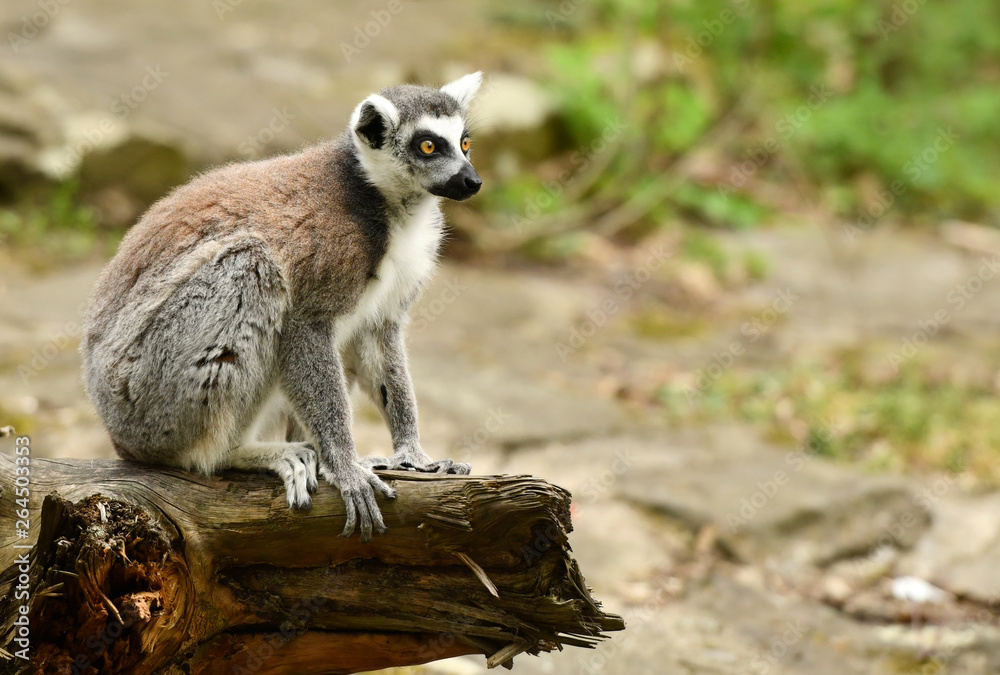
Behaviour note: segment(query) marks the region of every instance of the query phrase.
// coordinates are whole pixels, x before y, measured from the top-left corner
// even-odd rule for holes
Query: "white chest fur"
[[[400,319],[407,310],[421,288],[428,280],[436,268],[440,244],[443,233],[441,216],[437,197],[427,197],[406,221],[392,225],[386,253],[378,265],[375,277],[370,280],[358,302],[350,313],[338,318],[335,325],[335,341],[338,347],[354,336],[361,327],[387,319]]]

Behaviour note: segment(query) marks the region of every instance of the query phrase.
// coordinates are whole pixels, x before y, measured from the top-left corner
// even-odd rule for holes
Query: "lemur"
[[[308,508],[318,486],[317,473],[340,490],[346,507],[345,537],[359,525],[363,542],[386,529],[375,495],[394,498],[396,493],[373,472],[374,467],[469,474],[469,464],[432,460],[420,447],[416,403],[403,342],[408,311],[435,269],[443,232],[440,198],[464,200],[478,193],[482,182],[469,159],[468,107],[483,78],[478,71],[437,89],[412,85],[393,86],[366,97],[355,109],[342,136],[292,155],[224,166],[197,177],[154,204],[132,227],[98,281],[85,317],[82,350],[85,385],[120,457],[210,474],[226,468],[273,471],[284,480],[289,508]],[[348,390],[355,381],[371,397],[391,431],[393,453],[387,457],[357,457]],[[275,402],[289,411],[290,421],[285,442],[262,442],[257,434]]]

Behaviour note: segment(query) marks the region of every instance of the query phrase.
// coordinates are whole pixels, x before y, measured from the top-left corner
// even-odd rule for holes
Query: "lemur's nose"
[[[467,192],[467,196],[471,196],[477,193],[482,185],[482,181],[471,164],[467,163],[463,167],[459,174],[462,178],[462,182]]]

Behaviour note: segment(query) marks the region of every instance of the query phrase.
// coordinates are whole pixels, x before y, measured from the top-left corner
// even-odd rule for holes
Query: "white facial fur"
[[[359,160],[370,181],[391,200],[411,192],[412,188],[406,179],[405,169],[392,154],[381,149],[372,148],[367,140],[357,132],[362,110],[369,104],[381,113],[390,126],[388,133],[392,134],[399,125],[399,112],[389,100],[378,94],[371,94],[355,108],[350,121],[351,136],[358,151]]]
[[[445,139],[457,153],[461,156],[461,143],[465,129],[465,122],[460,116],[438,117],[426,115],[420,118],[413,127],[418,134],[422,130],[429,131]]]
[[[458,101],[462,113],[446,117],[424,115],[415,121],[401,123],[399,111],[391,101],[379,94],[371,94],[355,108],[350,121],[351,136],[358,153],[359,160],[369,180],[392,202],[398,203],[416,194],[443,183],[469,163],[461,150],[467,108],[481,85],[482,73],[476,71],[442,87],[440,91]],[[450,148],[447,154],[430,163],[421,165],[421,170],[413,173],[412,158],[405,157],[405,142],[422,131],[430,132],[446,140]],[[369,105],[381,115],[387,126],[386,137],[394,139],[392,148],[373,148],[368,139],[358,133],[358,125],[369,118],[371,111],[361,115]]]

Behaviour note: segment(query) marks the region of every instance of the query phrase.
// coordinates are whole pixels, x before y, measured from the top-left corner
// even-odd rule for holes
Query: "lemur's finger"
[[[458,475],[471,475],[471,465],[468,463],[454,463],[449,472]]]
[[[341,534],[342,537],[348,537],[353,533],[357,520],[357,512],[353,497],[354,496],[347,492],[342,492],[342,496],[345,504],[346,512],[346,520],[344,528]]]
[[[317,465],[317,457],[315,451],[307,447],[302,454],[302,462],[304,466],[306,475],[306,488],[309,493],[315,492],[318,488]]]
[[[290,461],[293,478],[293,482],[296,499],[296,505],[303,507],[309,500],[307,487],[308,481],[308,470],[306,464],[297,457],[298,461]]]
[[[369,480],[369,481],[373,488],[389,499],[395,499],[397,495],[396,491],[378,477],[373,474]]]
[[[311,445],[306,444],[303,449],[303,463],[305,464],[307,472],[307,489],[309,493],[315,493],[318,489],[318,478],[319,470],[317,453]]]
[[[374,502],[374,496],[369,494],[370,490],[363,490],[357,496],[361,535],[361,541],[366,543],[371,541],[373,526],[371,512],[366,499],[370,496]]]
[[[303,484],[295,482],[289,482],[286,488],[288,504],[290,508],[304,510],[311,508],[312,503],[308,493]]]
[[[365,500],[369,511],[372,515],[372,519],[375,532],[382,534],[386,533],[386,528],[381,511],[376,501],[373,489],[364,493]]]
[[[454,463],[451,459],[442,459],[428,465],[427,470],[436,473],[449,473],[451,468]]]
[[[306,510],[311,509],[312,505],[311,497],[304,479],[302,480],[296,480],[294,485],[295,497],[295,508],[302,510]]]

